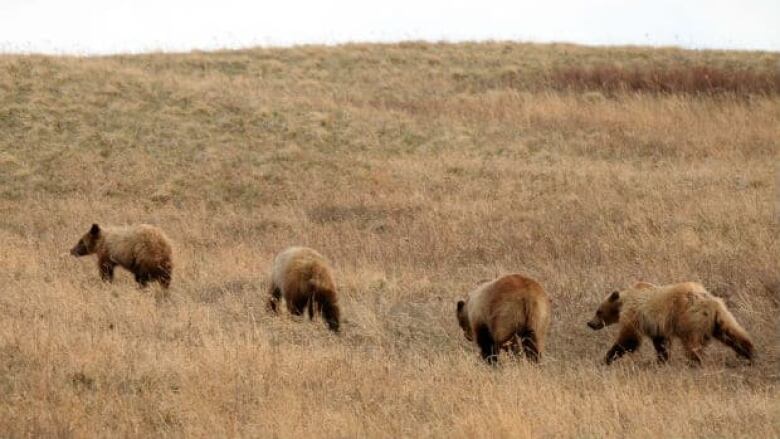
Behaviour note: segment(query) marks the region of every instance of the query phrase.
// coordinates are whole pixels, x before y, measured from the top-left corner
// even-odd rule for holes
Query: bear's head
[[[587,324],[592,330],[598,330],[615,323],[619,320],[622,303],[619,291],[615,291],[610,294],[598,308],[595,315]]]
[[[471,326],[468,319],[466,307],[466,301],[460,299],[457,303],[457,319],[460,326],[463,331],[465,338],[470,341],[473,341],[473,336]]]
[[[97,243],[101,236],[101,229],[97,224],[93,224],[89,231],[86,233],[70,251],[71,255],[78,257],[81,256],[92,254],[96,251]]]

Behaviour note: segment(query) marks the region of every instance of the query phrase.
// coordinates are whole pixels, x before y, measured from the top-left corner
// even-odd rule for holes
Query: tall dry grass
[[[680,94],[715,95],[725,94],[737,97],[749,97],[755,95],[780,95],[780,66],[774,70],[730,69],[718,68],[705,65],[691,66],[684,65],[647,68],[630,68],[606,65],[599,65],[587,68],[570,67],[556,71],[551,75],[550,82],[558,88],[613,93],[620,92],[630,92]]]
[[[773,185],[780,134],[780,99],[775,93],[750,97],[556,90],[545,85],[550,72],[568,65],[594,66],[622,60],[651,68],[677,60],[769,70],[777,66],[778,54],[494,44],[310,47],[201,54],[92,58],[0,56],[0,437],[728,437],[767,438],[780,436],[778,313],[780,306],[779,249]],[[609,367],[599,364],[615,335],[614,330],[592,332],[584,325],[604,294],[637,279],[663,283],[697,279],[721,297],[753,336],[759,357],[748,367],[723,346],[711,345],[702,369],[689,369],[676,345],[669,366],[657,367],[649,346]],[[455,301],[481,279],[518,271],[540,280],[553,299],[553,321],[546,354],[540,366],[505,359],[498,369],[487,368],[461,334],[454,317]],[[113,285],[101,284],[94,261],[65,254],[91,223],[114,224],[145,222],[161,225],[175,241],[176,269],[169,296],[154,288],[139,292],[130,276],[121,272]],[[335,266],[345,320],[342,336],[331,335],[324,326],[264,312],[267,273],[274,253],[292,243],[313,246],[328,256]]]

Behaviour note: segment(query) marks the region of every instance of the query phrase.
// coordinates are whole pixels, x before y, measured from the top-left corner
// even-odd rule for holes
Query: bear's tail
[[[716,312],[715,321],[713,332],[714,337],[734,350],[739,355],[749,360],[753,359],[754,351],[753,344],[747,331],[738,323],[734,317],[721,302]]]

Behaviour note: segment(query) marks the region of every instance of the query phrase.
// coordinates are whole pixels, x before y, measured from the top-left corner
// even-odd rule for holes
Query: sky
[[[633,45],[676,46],[698,49],[735,49],[780,51],[780,0],[723,1],[719,0],[597,0],[585,1],[563,0],[512,1],[486,0],[395,0],[391,1],[327,0],[314,1],[292,0],[256,1],[240,0],[0,0],[0,53],[33,53],[90,55],[157,51],[178,52],[259,46],[285,46],[303,44],[334,44],[350,42],[390,42],[410,40],[454,41],[510,40],[532,42],[569,42],[592,45]]]

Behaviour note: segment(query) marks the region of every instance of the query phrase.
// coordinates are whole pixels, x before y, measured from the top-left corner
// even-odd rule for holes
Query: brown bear
[[[457,319],[466,339],[477,343],[480,349],[482,358],[490,364],[496,364],[499,351],[503,348],[510,348],[514,354],[519,354],[521,345],[527,358],[537,363],[543,351],[546,333],[550,323],[551,309],[551,302],[541,285],[534,280],[517,274],[503,276],[480,285],[464,299],[457,302]]]
[[[97,253],[99,271],[102,279],[109,282],[113,280],[114,267],[118,265],[126,269],[134,274],[136,282],[143,288],[151,281],[158,281],[164,288],[168,288],[171,282],[173,266],[172,261],[172,248],[169,240],[162,230],[156,227],[145,224],[123,227],[108,227],[102,228],[97,224],[93,224],[91,228],[78,242],[71,250],[71,254],[78,257]]]
[[[325,258],[315,250],[303,247],[290,247],[279,253],[275,258],[273,265],[269,290],[270,296],[268,303],[268,308],[277,314],[279,300],[284,297],[288,311],[295,315],[302,315],[306,307],[310,319],[314,318],[315,312],[322,315],[330,330],[338,333],[340,324],[340,312],[337,302],[336,291],[331,269]]]
[[[739,355],[750,360],[753,356],[753,345],[747,332],[738,324],[721,299],[713,296],[700,283],[690,282],[661,286],[640,282],[628,289],[611,293],[599,307],[593,319],[587,323],[590,328],[598,330],[614,323],[621,323],[617,341],[607,353],[605,361],[608,365],[628,352],[639,349],[643,335],[649,337],[652,341],[657,354],[658,361],[663,363],[668,360],[672,337],[678,337],[682,342],[688,358],[694,366],[701,363],[703,349],[713,337],[730,347]]]

